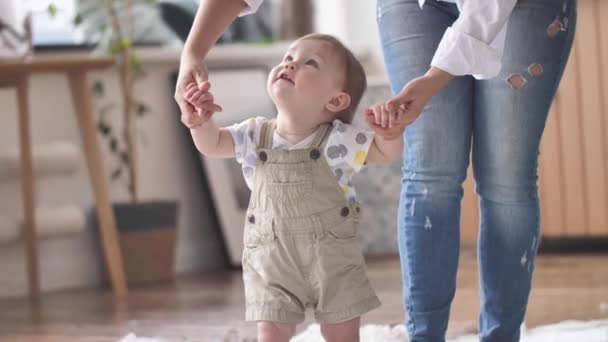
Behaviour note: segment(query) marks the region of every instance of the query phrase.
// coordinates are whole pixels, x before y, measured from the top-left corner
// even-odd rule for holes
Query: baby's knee
[[[259,342],[288,342],[295,333],[295,325],[275,322],[263,321],[258,323],[257,328]]]
[[[360,340],[359,329],[359,319],[355,319],[347,322],[336,324],[321,324],[321,332],[326,342],[357,342]]]
[[[334,331],[330,329],[328,330],[322,330],[322,334],[326,342],[359,342],[360,338],[358,329],[351,331]]]

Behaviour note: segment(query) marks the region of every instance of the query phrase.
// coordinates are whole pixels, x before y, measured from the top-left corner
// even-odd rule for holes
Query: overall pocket
[[[251,212],[248,212],[246,216],[244,234],[243,240],[245,248],[250,249],[254,249],[268,244],[274,241],[276,236],[274,232],[272,220],[267,220],[262,217]]]
[[[325,230],[330,238],[334,240],[341,241],[351,241],[356,238],[357,226],[356,221],[353,217],[349,216],[339,223],[329,227],[325,227]]]
[[[307,197],[312,193],[313,184],[312,179],[312,167],[310,163],[299,163],[297,164],[276,164],[268,167],[268,175],[266,179],[266,183],[267,195],[276,203],[283,203],[287,205],[293,205]]]

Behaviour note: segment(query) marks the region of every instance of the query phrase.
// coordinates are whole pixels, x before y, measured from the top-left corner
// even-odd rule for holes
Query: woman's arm
[[[194,114],[194,108],[184,98],[187,85],[195,81],[200,87],[208,77],[207,67],[204,60],[212,46],[213,46],[221,34],[240,13],[255,11],[263,0],[201,0],[191,29],[183,49],[180,60],[180,65],[174,98],[178,104],[183,115],[189,116]],[[218,107],[213,103],[209,103],[204,106],[211,110],[217,111]]]
[[[437,49],[430,68],[424,75],[414,79],[404,86],[402,90],[386,103],[390,106],[403,108],[410,117],[417,117],[422,111],[431,98],[450,82],[454,76],[463,75],[472,75],[479,79],[495,77],[500,70],[506,29],[506,23],[514,7],[517,0],[461,0],[459,4],[461,12],[454,24],[445,33]]]
[[[460,12],[457,20],[446,31],[430,64],[453,75],[472,75],[479,79],[491,78],[497,75],[501,68],[501,61],[503,53],[507,26],[506,24],[518,0],[460,0],[458,4]]]
[[[221,34],[248,5],[242,0],[201,0],[194,21],[187,39],[184,46],[183,54],[190,55],[202,60],[204,59]]]

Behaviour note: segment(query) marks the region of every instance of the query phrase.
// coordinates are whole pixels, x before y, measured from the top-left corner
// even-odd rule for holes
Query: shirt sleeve
[[[454,75],[472,75],[478,79],[485,79],[495,77],[500,71],[502,65],[501,61],[505,42],[507,23],[517,0],[456,0],[460,12],[459,16],[452,26],[447,29],[436,51],[431,64]]]
[[[251,166],[255,166],[257,155],[257,146],[260,138],[261,128],[263,124],[267,119],[263,117],[255,117],[233,125],[228,127],[227,128],[231,134],[234,141],[235,157],[236,161],[241,164],[245,164]]]
[[[246,5],[246,6],[241,12],[238,16],[243,16],[255,13],[260,6],[263,1],[264,0],[243,0],[243,1]]]
[[[368,152],[374,137],[374,132],[372,131],[361,129],[349,124],[346,124],[336,119],[333,123],[333,127],[326,144],[325,153],[329,164],[333,167],[339,164],[343,164],[347,170],[352,169],[354,173],[360,171],[366,161]]]

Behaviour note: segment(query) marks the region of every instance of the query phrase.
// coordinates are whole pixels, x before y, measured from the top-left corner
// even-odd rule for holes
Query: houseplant
[[[113,203],[128,285],[135,285],[174,278],[174,268],[177,219],[177,201],[142,201],[139,196],[138,181],[139,170],[137,160],[138,137],[136,124],[137,118],[145,116],[148,112],[147,106],[135,98],[135,82],[144,76],[142,65],[134,48],[133,28],[134,24],[134,9],[140,14],[142,9],[155,10],[156,0],[83,0],[78,3],[77,13],[74,18],[74,24],[84,31],[85,38],[110,54],[114,59],[119,81],[120,96],[118,100],[106,95],[104,81],[94,81],[92,91],[99,106],[98,131],[107,144],[108,151],[114,157],[116,166],[111,169],[111,180],[116,181],[125,180],[128,194],[128,201]],[[110,118],[110,113],[119,114],[121,120],[117,121]],[[48,10],[52,13],[58,9],[51,5]]]

